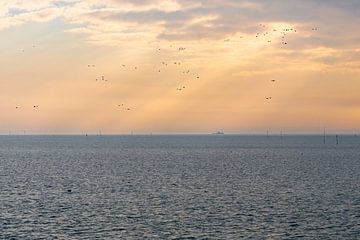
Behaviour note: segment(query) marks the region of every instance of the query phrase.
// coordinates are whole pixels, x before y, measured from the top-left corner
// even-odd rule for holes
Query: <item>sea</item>
[[[164,135],[90,136],[0,136],[0,239],[176,239],[360,239],[360,137],[349,135],[339,136],[337,143],[335,136],[327,135],[325,145],[323,136],[287,136],[197,135]]]

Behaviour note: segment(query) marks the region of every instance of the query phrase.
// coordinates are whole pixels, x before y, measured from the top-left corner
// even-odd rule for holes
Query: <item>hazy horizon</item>
[[[117,133],[109,132],[63,132],[47,132],[43,133],[35,132],[14,132],[0,133],[0,136],[85,136],[133,136],[131,135],[138,136],[203,136],[212,135],[217,136],[216,131],[212,132],[136,132],[121,132]],[[265,136],[273,137],[288,136],[324,136],[324,132],[285,132],[281,131],[279,132],[224,132],[219,136]],[[331,131],[329,132],[325,132],[325,136],[329,137],[338,135],[341,136],[360,136],[360,132],[339,132]]]

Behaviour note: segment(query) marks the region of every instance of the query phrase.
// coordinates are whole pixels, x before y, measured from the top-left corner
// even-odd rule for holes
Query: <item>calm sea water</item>
[[[339,145],[335,145],[335,137],[328,137],[326,146],[321,136],[285,136],[281,142],[280,137],[240,136],[210,136],[4,136],[0,137],[0,239],[255,239],[289,239],[293,238],[312,239],[360,239],[360,137],[341,135]]]

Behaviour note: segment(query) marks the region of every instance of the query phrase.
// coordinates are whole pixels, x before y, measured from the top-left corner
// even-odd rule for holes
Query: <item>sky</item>
[[[252,0],[105,0],[54,0],[10,1],[0,0],[0,133],[26,134],[93,134],[101,131],[105,134],[150,133],[209,133],[221,130],[227,133],[279,133],[321,133],[324,128],[333,133],[360,133],[360,0],[339,1],[335,0]]]

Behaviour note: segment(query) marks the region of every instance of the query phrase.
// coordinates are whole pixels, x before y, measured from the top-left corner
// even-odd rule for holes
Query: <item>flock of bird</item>
[[[286,40],[286,36],[290,33],[297,33],[297,30],[293,27],[288,28],[284,28],[280,30],[278,29],[272,29],[272,32],[281,35],[281,45],[288,45],[288,41]],[[265,24],[259,24],[260,29],[263,30],[256,33],[255,38],[267,37],[271,35],[271,30],[269,30]],[[157,69],[157,73],[161,73],[166,67],[170,66],[170,63],[163,60],[160,64],[161,67]],[[109,83],[110,81],[103,75],[99,76],[101,77],[96,77],[94,81],[101,83]],[[126,111],[130,111],[132,109],[128,106],[126,106],[122,103],[117,105],[117,107],[122,109]],[[130,67],[125,64],[121,64],[120,66],[125,69],[132,69],[137,70],[140,68],[137,66]],[[173,61],[171,64],[175,66],[181,67],[183,62],[179,61]],[[189,75],[192,71],[189,69],[184,69],[180,72],[185,75]],[[184,85],[180,85],[182,86],[176,88],[176,91],[183,91],[188,88]],[[92,69],[96,69],[96,64],[88,64],[86,68]],[[184,47],[178,47],[177,50],[178,52],[182,52],[187,49]],[[264,100],[270,101],[274,98],[271,96],[267,96]],[[313,27],[310,31],[318,31],[320,27]],[[35,109],[39,108],[39,105],[33,105],[32,108]],[[270,79],[271,83],[275,83],[277,81],[274,79]],[[230,42],[232,39],[225,39],[224,42]],[[266,39],[269,44],[273,41],[269,39]],[[157,48],[158,53],[162,51],[161,48]],[[24,53],[26,49],[21,49],[21,52]],[[196,79],[200,79],[200,76],[195,76]],[[15,109],[20,109],[20,106],[16,106]],[[32,45],[32,49],[36,47],[36,45]],[[173,49],[173,44],[169,46]],[[240,36],[240,38],[244,38],[244,36]]]
[[[163,61],[160,63],[160,67],[156,68],[158,73],[162,73],[165,69],[171,65],[179,67],[182,67],[183,65],[181,61],[173,61],[169,62]],[[132,70],[139,70],[139,66],[131,66],[127,64],[121,64],[120,67],[124,69]],[[102,76],[100,77],[95,78],[95,81],[101,83],[110,83],[110,82],[104,75],[100,75]],[[117,105],[117,107],[127,111],[131,111],[131,108],[126,106],[122,103]],[[180,71],[183,75],[190,75],[191,71],[187,68]],[[185,85],[181,85],[181,86],[176,88],[176,91],[183,91],[187,88],[186,87]],[[96,68],[96,64],[88,64],[86,68],[91,69]],[[177,50],[178,50],[179,52],[187,50],[186,49],[185,47],[179,47]],[[200,79],[200,76],[197,75],[193,77],[196,79]],[[162,49],[158,47],[157,51],[162,51]]]

